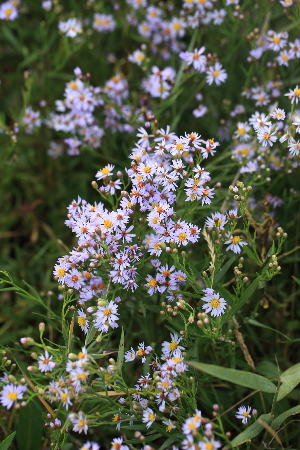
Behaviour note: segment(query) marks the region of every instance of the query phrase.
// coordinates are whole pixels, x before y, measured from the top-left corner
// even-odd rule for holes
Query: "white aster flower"
[[[206,302],[202,307],[205,311],[205,313],[210,313],[212,317],[217,317],[221,315],[225,312],[226,306],[226,301],[222,298],[221,298],[219,293],[214,292],[212,293],[208,293],[201,299]]]
[[[229,245],[226,249],[227,251],[230,250],[237,254],[241,252],[241,248],[243,245],[247,245],[247,243],[241,240],[243,239],[239,236],[230,236],[228,240],[224,242],[226,243],[224,244],[229,244]]]
[[[251,418],[250,411],[251,413],[251,408],[249,405],[247,409],[245,406],[240,406],[237,411],[236,418],[241,419],[243,424],[246,424],[248,420],[249,419]]]
[[[20,385],[16,386],[13,384],[8,384],[3,387],[1,394],[0,403],[8,409],[10,409],[12,406],[17,404],[17,400],[23,398],[23,394],[26,392],[27,388],[26,386],[22,386]]]

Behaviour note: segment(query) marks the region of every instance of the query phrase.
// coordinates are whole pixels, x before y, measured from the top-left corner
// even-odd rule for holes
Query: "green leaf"
[[[0,450],[6,450],[10,447],[9,446],[13,440],[15,436],[16,432],[14,432],[8,436],[5,440],[0,443]]]
[[[262,360],[264,361],[259,362],[256,367],[256,370],[259,374],[264,375],[264,376],[269,378],[269,377],[278,379],[278,369],[276,365],[274,363],[267,360]]]
[[[173,293],[177,293],[183,295],[187,297],[197,298],[199,301],[200,299],[201,294],[194,294],[187,291],[173,290],[169,290]]]
[[[227,272],[238,256],[236,255],[234,255],[227,261],[220,271],[216,274],[214,282],[214,285],[216,285],[220,282]]]
[[[86,337],[85,344],[86,347],[93,339],[97,331],[97,329],[93,326],[92,326],[89,331]]]
[[[195,368],[213,376],[229,382],[256,390],[271,393],[276,393],[276,386],[270,381],[266,378],[259,375],[244,371],[220,367],[221,366],[212,365],[198,362],[190,361],[188,364]]]
[[[280,426],[283,421],[290,416],[293,415],[300,413],[300,405],[298,405],[288,410],[281,414],[272,421],[271,426],[274,430],[277,430]]]
[[[255,253],[250,250],[247,246],[244,246],[243,249],[249,258],[259,265],[263,264],[262,263],[259,259],[255,254]]]
[[[280,386],[278,394],[277,401],[279,401],[282,399],[292,391],[300,382],[300,363],[298,363],[287,370],[281,374],[280,380],[282,381],[282,385]]]
[[[243,443],[251,441],[251,439],[257,436],[264,428],[261,424],[257,421],[251,425],[245,430],[237,436],[231,441],[231,447],[228,446],[228,445],[224,447],[224,450],[243,444]],[[268,425],[271,424],[273,416],[270,414],[264,414],[259,417],[259,420],[268,424]]]
[[[239,300],[237,302],[235,306],[231,309],[230,313],[230,317],[231,317],[237,313],[244,305],[253,294],[258,287],[260,280],[260,276],[258,276],[246,290]]]
[[[40,450],[42,447],[42,436],[44,427],[44,423],[42,419],[43,415],[39,406],[37,399],[35,399],[29,402],[26,407],[22,408],[19,413],[19,418],[17,428],[16,437],[18,446],[18,450]]]
[[[124,361],[124,329],[122,326],[122,330],[120,342],[118,352],[117,363],[117,367],[119,367],[121,369],[122,366]]]
[[[175,441],[176,440],[172,437],[169,437],[159,448],[158,450],[163,450]]]
[[[300,279],[299,279],[294,276],[292,276],[292,277],[296,283],[300,286]]]
[[[246,322],[255,326],[256,326],[271,330],[281,335],[287,339],[290,340],[290,338],[277,330],[260,323],[258,321],[251,319],[250,319]]]

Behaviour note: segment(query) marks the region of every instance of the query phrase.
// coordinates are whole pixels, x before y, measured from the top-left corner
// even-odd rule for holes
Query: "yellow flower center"
[[[188,424],[188,428],[191,430],[194,430],[195,428],[195,424],[196,423],[192,422]]]
[[[179,241],[183,242],[186,238],[187,237],[186,233],[182,232],[183,233],[180,233],[178,237]]]
[[[210,303],[210,306],[215,309],[216,308],[220,307],[220,300],[218,298],[214,298]]]
[[[72,81],[69,85],[70,89],[75,90],[78,88],[77,83],[74,81]]]
[[[181,358],[179,357],[175,357],[174,359],[173,357],[173,361],[177,364],[181,362]]]
[[[265,140],[269,140],[271,136],[269,133],[264,133],[264,138]]]
[[[81,419],[79,421],[79,426],[80,428],[84,428],[85,424],[86,426],[86,421],[87,420]]]
[[[151,168],[149,166],[145,166],[143,170],[145,173],[150,173],[151,172]]]
[[[298,88],[294,90],[294,95],[296,96],[300,96],[300,89]]]
[[[148,282],[147,284],[152,288],[156,287],[157,285],[157,281],[153,278],[151,278]]]
[[[166,389],[169,385],[168,381],[165,381],[161,383],[162,385],[162,387]]]
[[[238,128],[237,132],[238,130],[238,134],[242,135],[241,136],[245,135],[245,131],[246,133],[245,128]]]
[[[173,23],[173,27],[175,31],[180,31],[181,29],[182,28],[180,23],[178,22],[174,24]]]
[[[105,316],[109,316],[111,313],[111,309],[110,308],[106,308],[103,312],[103,313]]]
[[[214,444],[210,442],[209,442],[205,444],[205,450],[214,450]]]
[[[12,8],[7,8],[8,9],[5,9],[4,13],[8,18],[12,13],[13,12]]]
[[[16,401],[17,399],[17,393],[15,392],[11,392],[7,394],[7,397],[12,401]]]
[[[113,223],[109,220],[104,220],[104,223],[103,224],[106,229],[108,229],[112,227]]]
[[[86,355],[82,352],[79,352],[78,355],[78,359],[82,359],[85,358]]]
[[[231,241],[232,241],[233,244],[238,244],[241,240],[242,239],[238,236],[234,236]]]
[[[64,269],[62,268],[58,268],[56,272],[58,277],[63,277],[65,274],[66,273]]]
[[[81,326],[85,326],[87,321],[86,322],[86,318],[82,317],[78,317],[78,324]]]
[[[110,171],[110,169],[106,167],[104,167],[101,171],[101,172],[103,175],[107,175]]]
[[[175,146],[177,150],[182,150],[184,147],[184,145],[179,143],[176,143]]]
[[[155,415],[151,413],[148,415],[148,420],[150,421],[154,421],[155,419]]]
[[[155,250],[160,250],[161,247],[160,246],[161,242],[156,242],[158,243],[155,243],[153,247],[154,247]]]
[[[279,43],[281,39],[280,37],[276,36],[274,38],[273,36],[273,41],[275,44],[279,44]]]
[[[222,225],[222,221],[219,219],[216,221],[214,221],[214,226],[216,227],[220,227]]]
[[[241,414],[245,417],[248,417],[249,413],[249,412],[246,411]]]
[[[212,74],[214,78],[218,77],[220,75],[220,71],[214,70]]]
[[[67,393],[62,393],[61,395],[61,399],[65,404],[67,402],[69,397]]]
[[[177,346],[178,348],[178,343],[174,341],[172,341],[169,345],[169,349],[172,351],[176,350]]]

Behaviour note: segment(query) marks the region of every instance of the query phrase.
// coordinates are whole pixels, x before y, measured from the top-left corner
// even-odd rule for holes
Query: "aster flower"
[[[205,51],[205,47],[202,47],[198,50],[196,47],[193,52],[180,52],[179,57],[190,65],[192,64],[194,68],[200,72],[204,72],[206,67],[206,56],[201,54]]]
[[[86,317],[86,315],[82,309],[77,311],[78,313],[78,318],[77,320],[79,325],[86,335],[87,334],[89,329],[89,325],[88,321]]]
[[[227,303],[226,302],[223,298],[221,298],[219,293],[212,292],[214,293],[209,293],[205,295],[202,299],[202,300],[206,302],[202,307],[205,311],[205,313],[210,313],[213,317],[217,317],[223,314],[224,314],[226,307]]]
[[[154,412],[151,408],[146,408],[143,413],[143,415],[142,422],[145,423],[147,428],[148,428],[152,425],[156,418],[156,416]]]
[[[251,412],[251,408],[249,405],[247,409],[245,406],[240,406],[237,411],[236,418],[241,419],[243,424],[246,424],[251,417],[250,412]]]
[[[217,441],[213,438],[209,439],[206,437],[204,437],[204,442],[198,442],[199,450],[215,450],[219,449],[222,445],[219,441]]]
[[[292,105],[295,102],[297,105],[300,97],[300,89],[297,84],[297,86],[293,89],[290,89],[289,93],[283,94],[286,96],[288,96],[291,101]]]
[[[108,166],[103,167],[105,168],[99,170],[96,174],[96,179],[101,180],[99,179],[104,179],[112,175],[112,172],[115,166],[111,164],[106,165]]]
[[[9,409],[17,404],[17,400],[21,399],[23,398],[23,394],[27,391],[27,387],[25,386],[19,385],[15,386],[14,384],[8,384],[4,386],[2,391],[0,395],[1,395],[0,401],[2,405]]]
[[[271,127],[267,127],[258,132],[258,140],[262,145],[263,147],[270,146],[272,147],[274,142],[276,142],[277,138],[277,136],[275,135],[277,131],[277,128],[273,133]]]
[[[110,326],[112,328],[117,328],[118,326],[117,322],[119,319],[117,310],[119,306],[112,301],[111,301],[105,306],[98,306],[98,311],[92,315],[95,316],[95,320],[94,324],[96,328],[100,331],[107,332]]]
[[[224,82],[227,78],[227,74],[225,70],[223,68],[222,70],[222,65],[218,62],[216,62],[213,66],[209,67],[207,71],[206,72],[207,75],[206,80],[209,85],[210,85],[214,82],[218,85],[219,85]]]
[[[88,423],[87,416],[81,411],[80,410],[78,414],[73,413],[69,414],[68,418],[73,425],[73,431],[75,431],[79,433],[83,432],[86,434],[87,434],[88,428]]]
[[[249,245],[245,242],[241,240],[243,239],[239,236],[230,236],[228,240],[224,242],[226,243],[224,244],[229,244],[227,248],[226,247],[227,252],[228,250],[232,250],[234,253],[239,254],[241,251],[241,247],[244,245]]]
[[[53,357],[54,356],[49,356],[49,354],[47,350],[45,351],[45,355],[41,355],[40,354],[38,363],[39,365],[39,369],[42,371],[40,372],[52,371],[56,365],[55,362],[51,361]]]

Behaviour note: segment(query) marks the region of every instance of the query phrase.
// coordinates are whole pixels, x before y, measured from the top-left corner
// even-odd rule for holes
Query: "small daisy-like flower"
[[[282,109],[278,108],[277,107],[271,115],[272,118],[278,120],[278,121],[283,120],[284,120],[285,116],[285,111]]]
[[[202,300],[207,302],[201,308],[205,310],[205,313],[210,313],[212,317],[217,317],[223,314],[224,314],[226,307],[226,301],[222,298],[221,298],[219,293],[213,293],[209,294],[206,294],[202,299]]]
[[[297,84],[297,86],[293,89],[290,89],[289,93],[283,94],[286,96],[288,96],[291,101],[292,105],[295,102],[297,105],[300,97],[300,89]]]
[[[26,386],[22,386],[20,385],[16,386],[13,384],[8,384],[3,387],[1,394],[0,403],[8,409],[17,404],[17,400],[23,398],[23,394],[26,392],[27,388]]]
[[[45,355],[40,355],[39,358],[38,365],[39,363],[39,368],[41,371],[42,372],[51,371],[53,370],[55,366],[55,362],[51,361],[53,357],[54,356],[49,356],[49,354],[47,350],[45,351]]]
[[[175,334],[171,334],[171,342],[165,341],[163,342],[162,347],[162,351],[165,356],[169,356],[173,354],[177,349],[182,350],[184,350],[184,347],[180,346],[179,343],[181,342],[182,338],[182,337],[174,333]]]
[[[220,448],[221,447],[221,443],[212,438],[210,439],[209,439],[206,437],[204,437],[205,441],[203,442],[198,442],[199,450],[215,450]]]
[[[167,432],[170,432],[171,430],[176,428],[176,425],[169,419],[167,420],[162,421],[162,423],[166,425],[167,428],[166,429]]]
[[[88,441],[78,450],[100,450],[100,446],[95,442]]]
[[[111,164],[109,164],[102,169],[101,169],[96,173],[96,177],[98,180],[107,178],[108,177],[112,175],[112,172],[115,166]]]
[[[115,322],[119,319],[117,310],[119,306],[112,301],[111,301],[105,306],[98,306],[98,311],[92,315],[96,316],[95,323],[94,323],[96,328],[100,331],[107,332],[109,328],[109,326],[112,328],[117,328],[118,326],[119,325]]]
[[[258,140],[262,145],[263,147],[272,146],[275,141],[276,143],[277,137],[275,136],[276,130],[273,132],[272,132],[270,127],[267,127],[258,132]]]
[[[80,310],[78,310],[78,320],[77,318],[78,323],[82,330],[86,334],[88,333],[89,325],[88,321],[86,317],[86,315],[82,309]]]
[[[222,65],[218,62],[216,62],[215,65],[211,66],[206,72],[207,76],[206,78],[206,82],[210,85],[214,82],[218,85],[219,85],[224,82],[227,78],[227,74],[225,70],[223,68],[222,70]]]
[[[237,411],[236,418],[241,419],[243,424],[246,424],[248,420],[249,419],[251,418],[250,411],[251,413],[251,408],[249,405],[247,408],[244,406],[240,406]]]
[[[87,434],[88,428],[88,423],[87,418],[82,411],[79,411],[78,415],[74,413],[69,414],[68,419],[69,417],[70,422],[72,422],[74,426],[73,427],[73,431],[75,431],[79,433],[83,432],[86,434]]]
[[[152,425],[156,418],[156,416],[154,412],[151,408],[146,408],[143,413],[143,417],[142,419],[143,423],[146,423],[146,427],[148,428]]]
[[[224,226],[227,222],[226,215],[218,212],[217,213],[213,213],[211,218],[209,217],[206,218],[205,224],[208,228],[224,230]]]
[[[117,438],[114,438],[111,443],[111,450],[127,450],[130,448],[126,445],[122,445],[123,441],[123,438],[121,437]]]
[[[225,240],[225,244],[229,244],[230,245],[226,248],[227,252],[228,250],[232,250],[234,253],[238,254],[241,252],[241,248],[243,245],[247,245],[247,243],[241,240],[243,239],[239,236],[231,236],[226,242]]]

